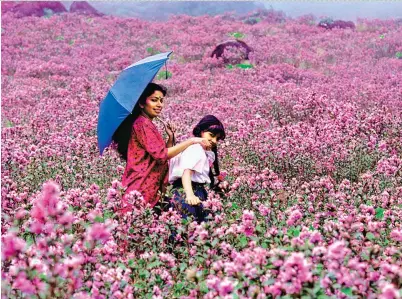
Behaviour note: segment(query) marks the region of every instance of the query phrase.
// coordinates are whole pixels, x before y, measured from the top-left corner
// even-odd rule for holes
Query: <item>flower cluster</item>
[[[2,15],[2,153],[1,157],[2,201],[2,295],[6,298],[36,297],[45,298],[201,298],[259,298],[276,297],[347,298],[400,298],[402,286],[402,134],[402,105],[400,100],[402,60],[395,55],[402,51],[401,21],[396,20],[358,20],[355,29],[325,30],[316,26],[310,18],[289,19],[282,14],[271,11],[238,19],[232,15],[214,16],[174,16],[164,23],[108,16],[90,17],[73,14],[19,18],[10,13]],[[226,138],[218,144],[220,168],[227,170],[218,177],[219,188],[210,191],[204,207],[210,210],[208,222],[199,224],[171,210],[156,214],[142,203],[142,195],[136,191],[123,196],[125,190],[120,181],[125,165],[112,145],[99,157],[96,132],[99,104],[123,68],[150,54],[174,50],[167,65],[172,77],[155,79],[169,88],[163,117],[178,124],[177,140],[192,136],[192,128],[201,115],[214,114],[225,123]],[[228,66],[223,58],[211,58],[211,51],[230,36],[241,39],[254,50],[249,53],[250,68]],[[233,59],[242,53],[224,53]]]

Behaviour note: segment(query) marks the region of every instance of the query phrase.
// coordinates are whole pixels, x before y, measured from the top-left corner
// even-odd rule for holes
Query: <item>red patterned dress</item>
[[[134,122],[128,148],[127,162],[124,174],[123,173],[122,184],[127,187],[125,195],[133,190],[137,190],[143,195],[145,203],[149,203],[153,208],[160,198],[159,191],[164,192],[167,184],[168,174],[168,158],[167,154],[168,150],[164,141],[160,133],[157,128],[150,119],[140,115]],[[129,208],[124,210],[129,210]]]

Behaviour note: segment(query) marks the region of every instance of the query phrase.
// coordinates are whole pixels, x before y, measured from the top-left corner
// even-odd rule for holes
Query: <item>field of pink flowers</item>
[[[305,298],[402,298],[402,22],[358,20],[355,29],[320,29],[308,17],[291,20],[264,18],[252,25],[228,15],[213,17],[174,17],[164,23],[154,23],[127,18],[82,16],[67,14],[47,18],[2,16],[1,106],[2,256],[2,297],[11,298]],[[149,54],[174,50],[167,66],[172,78],[156,80],[168,87],[168,103],[163,116],[179,124],[179,139],[189,137],[193,125],[205,114],[214,114],[224,122],[228,136],[219,149],[221,168],[225,170],[228,193],[211,195],[206,205],[214,212],[212,221],[200,225],[183,220],[174,212],[163,213],[159,218],[140,206],[122,219],[113,212],[120,204],[123,191],[120,180],[125,165],[114,150],[108,150],[99,158],[96,133],[98,106],[121,69]],[[250,66],[225,64],[222,60],[209,57],[216,44],[228,39],[238,35],[251,47]],[[168,239],[173,228],[178,232],[174,245]],[[136,193],[130,200],[138,201],[141,195]]]

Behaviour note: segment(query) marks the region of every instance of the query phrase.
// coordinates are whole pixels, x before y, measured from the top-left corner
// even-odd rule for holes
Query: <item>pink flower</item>
[[[320,233],[316,231],[315,231],[311,234],[310,241],[311,243],[316,244],[314,243],[319,243],[322,239],[322,237]]]
[[[242,224],[240,227],[240,231],[243,232],[246,236],[250,236],[254,234],[255,229],[254,220],[254,212],[248,210],[244,210],[243,212],[242,219]]]
[[[287,225],[291,226],[299,224],[299,220],[301,219],[303,215],[302,214],[299,210],[294,210],[289,217],[289,219],[287,221]]]
[[[263,216],[268,216],[270,214],[271,210],[269,208],[262,204],[260,204],[258,210],[259,208],[259,213]]]
[[[304,282],[308,282],[312,280],[311,265],[312,264],[308,263],[303,254],[294,252],[285,262],[281,268],[278,278],[282,283],[282,286],[287,294],[296,294],[300,292]]]
[[[217,178],[219,181],[224,181],[227,175],[227,172],[225,171],[221,171]]]
[[[36,290],[35,286],[33,285],[31,281],[26,278],[26,273],[24,272],[20,272],[18,275],[18,276],[13,283],[12,286],[15,289],[17,289],[26,294],[35,294]]]
[[[391,231],[390,235],[391,239],[394,239],[392,240],[397,241],[402,242],[402,229],[395,229]]]
[[[110,237],[110,233],[107,229],[103,223],[96,223],[90,228],[89,232],[89,236],[91,240],[100,241],[103,243],[105,243]]]
[[[58,201],[57,197],[60,191],[60,189],[59,185],[51,181],[49,181],[43,185],[42,195],[42,199],[40,201],[40,206],[45,209],[47,213],[51,216],[54,216],[57,212],[57,205]]]
[[[7,259],[16,256],[23,251],[26,245],[25,241],[21,239],[13,234],[8,234],[2,237],[2,253],[3,259]]]
[[[58,223],[63,224],[61,225],[67,226],[71,225],[74,220],[74,217],[72,213],[68,212],[67,212],[62,215],[62,216],[58,218]]]
[[[344,259],[344,258],[350,251],[349,249],[345,247],[345,245],[343,241],[336,241],[331,245],[329,246],[327,254],[328,256],[328,258],[333,259],[340,261]]]
[[[38,221],[33,221],[30,226],[30,231],[36,234],[40,234],[44,230],[44,226],[45,227],[43,223]]]
[[[35,205],[31,210],[31,217],[41,222],[45,222],[46,214],[44,208],[39,205]]]
[[[398,299],[402,297],[399,294],[398,288],[397,290],[394,285],[389,283],[384,283],[382,287],[381,288],[381,294],[379,297],[379,299]]]
[[[24,209],[21,209],[17,211],[16,216],[15,214],[16,219],[21,219],[23,218],[28,214],[30,213],[28,211]]]
[[[232,293],[233,289],[234,289],[234,285],[232,281],[230,281],[226,276],[219,284],[218,288],[219,296],[225,296],[231,293]]]

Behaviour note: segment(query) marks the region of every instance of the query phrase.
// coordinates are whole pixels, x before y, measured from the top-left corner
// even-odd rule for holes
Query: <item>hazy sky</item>
[[[359,17],[372,19],[375,18],[383,19],[394,18],[402,18],[402,0],[377,1],[373,0],[338,1],[334,0],[326,1],[321,0],[313,1],[279,1],[255,1],[263,4],[268,8],[272,7],[273,9],[282,11],[291,17],[295,17],[311,13],[318,17],[324,16],[331,17],[335,19],[354,20]],[[123,8],[132,7],[134,11],[141,3],[154,1],[87,1],[98,10],[107,14],[113,14],[113,10],[115,10],[117,5]],[[62,1],[68,8],[72,2]],[[165,1],[173,4],[184,1]]]
[[[264,2],[266,7],[272,6],[273,9],[282,10],[288,15],[294,17],[310,13],[312,13],[318,17],[325,16],[342,19],[354,20],[359,17],[362,18],[377,18],[381,19],[396,18],[402,18],[402,1],[291,1],[287,2],[283,1],[271,1],[267,2]]]

